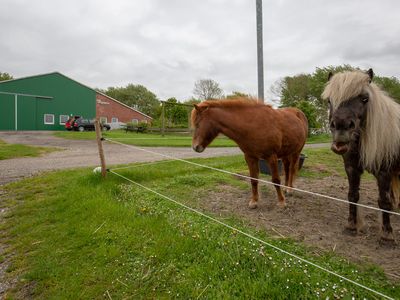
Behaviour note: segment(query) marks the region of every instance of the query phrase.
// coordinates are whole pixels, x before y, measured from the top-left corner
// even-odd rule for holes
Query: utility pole
[[[257,58],[258,80],[258,99],[263,102],[264,102],[264,86],[263,53],[263,32],[262,9],[262,0],[256,0],[256,9],[257,43]]]
[[[163,101],[161,101],[162,105],[161,120],[161,134],[163,138],[165,134],[165,102]]]

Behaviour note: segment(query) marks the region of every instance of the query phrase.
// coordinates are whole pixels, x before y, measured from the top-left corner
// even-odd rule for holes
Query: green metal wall
[[[0,130],[14,130],[15,126],[15,107],[14,96],[12,95],[8,95],[0,94]]]
[[[5,92],[45,96],[53,98],[47,99],[37,97],[18,95],[17,106],[17,126],[18,130],[64,130],[64,125],[60,125],[60,115],[79,115],[90,119],[96,117],[96,92],[93,90],[57,72],[54,73],[13,80],[12,81],[0,82],[0,92]],[[5,95],[0,93],[0,130],[15,130],[15,104],[14,95]],[[44,114],[54,114],[54,125],[44,124]]]

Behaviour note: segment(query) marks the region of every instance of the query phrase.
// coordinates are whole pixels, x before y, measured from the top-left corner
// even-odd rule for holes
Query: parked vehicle
[[[79,132],[87,131],[91,131],[95,130],[94,120],[85,119],[80,117],[81,118],[76,119],[73,124],[73,129],[76,131],[81,131]],[[102,124],[102,130],[110,130],[111,128],[109,124]]]
[[[73,126],[75,121],[79,118],[81,117],[79,116],[70,116],[66,123],[65,124],[65,128],[69,131],[73,130],[74,128]]]

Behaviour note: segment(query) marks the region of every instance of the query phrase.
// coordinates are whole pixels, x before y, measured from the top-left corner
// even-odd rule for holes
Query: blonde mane
[[[368,74],[360,71],[347,71],[349,72],[338,73],[333,76],[327,84],[322,94],[323,99],[329,99],[332,106],[332,111],[336,110],[340,104],[352,98],[364,93],[369,95],[365,128],[361,133],[360,140],[361,138],[360,152],[363,165],[369,171],[379,170],[382,165],[389,167],[399,155],[400,151],[400,106],[375,84],[370,82],[370,78]]]

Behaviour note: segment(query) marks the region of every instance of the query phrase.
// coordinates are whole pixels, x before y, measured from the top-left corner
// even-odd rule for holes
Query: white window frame
[[[132,123],[136,125],[139,123],[139,120],[134,118],[133,120],[132,118]]]
[[[148,123],[148,120],[145,119],[140,122],[142,122],[146,124]]]
[[[111,122],[112,123],[118,123],[118,118],[116,117],[112,117]]]
[[[107,117],[100,117],[100,119],[99,119],[101,124],[106,124],[107,122]]]
[[[69,119],[69,115],[60,115],[59,118],[59,124],[61,125],[65,125],[65,124],[68,120]],[[65,122],[62,122],[62,117],[66,117],[66,118]]]
[[[54,114],[44,114],[44,124],[47,125],[54,125],[54,119],[55,121]],[[46,118],[47,116],[51,116],[52,118],[52,122],[46,122]]]

